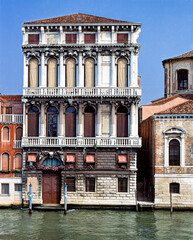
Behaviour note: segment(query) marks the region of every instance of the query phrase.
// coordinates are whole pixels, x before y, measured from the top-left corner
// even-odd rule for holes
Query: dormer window
[[[39,34],[28,34],[28,44],[39,44]]]
[[[178,86],[178,90],[184,90],[188,89],[188,70],[186,70],[182,69],[184,70],[180,70],[177,72]]]
[[[95,34],[84,34],[84,42],[87,44],[91,43],[95,43]]]

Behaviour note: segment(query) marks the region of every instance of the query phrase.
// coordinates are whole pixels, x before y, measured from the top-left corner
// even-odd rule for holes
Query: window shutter
[[[3,141],[9,141],[9,128],[8,127],[4,127],[3,130]]]
[[[85,43],[95,43],[95,34],[84,34],[84,39]]]
[[[7,171],[9,170],[9,155],[6,153],[5,152],[2,156],[2,170]]]
[[[23,128],[19,127],[17,128],[16,129],[16,140],[21,140],[22,138],[22,129]]]
[[[15,169],[22,169],[22,155],[20,154],[16,154],[15,157]]]
[[[39,34],[29,34],[28,37],[28,44],[39,44]]]
[[[31,137],[35,136],[39,136],[39,114],[34,113],[30,113],[29,115],[28,113],[28,136],[32,136]]]
[[[117,34],[117,43],[123,43],[127,44],[128,42],[128,34],[119,34],[121,33]]]
[[[66,34],[66,41],[67,45],[69,43],[76,43],[77,41],[77,35],[75,34]]]
[[[73,177],[69,178],[66,178],[67,190],[67,191],[71,192],[75,192],[75,178]]]
[[[12,114],[12,107],[5,107],[6,112],[4,113],[7,114]]]
[[[95,192],[95,178],[87,178],[86,181],[86,191],[89,192]]]

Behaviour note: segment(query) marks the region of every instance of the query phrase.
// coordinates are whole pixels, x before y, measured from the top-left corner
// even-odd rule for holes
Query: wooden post
[[[29,214],[32,214],[32,185],[30,181],[29,190]]]
[[[171,214],[173,213],[173,209],[172,200],[172,193],[170,191],[170,202]]]
[[[138,213],[138,208],[137,195],[137,189],[135,192],[136,204],[136,210]]]
[[[64,189],[64,214],[67,214],[67,186],[65,182]]]

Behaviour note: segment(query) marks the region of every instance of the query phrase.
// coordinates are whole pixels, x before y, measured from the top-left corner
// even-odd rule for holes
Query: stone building
[[[22,166],[22,152],[21,143],[22,133],[23,113],[22,115],[23,109],[21,100],[21,96],[17,95],[0,95],[0,206],[16,205],[21,204],[22,186],[21,176]]]
[[[62,204],[64,200],[64,183],[68,185],[68,204],[74,205],[111,206],[130,206],[135,204],[136,179],[137,173],[137,149],[141,147],[141,139],[138,135],[138,106],[141,96],[141,91],[138,79],[138,55],[140,47],[137,41],[140,32],[141,24],[132,22],[122,21],[78,13],[76,14],[24,23],[22,27],[23,39],[22,49],[24,58],[23,87],[24,118],[22,143],[23,149],[23,199],[28,200],[27,194],[30,182],[32,183],[33,199],[33,204]]]
[[[193,73],[193,51],[187,53],[174,58],[167,59],[163,61],[163,65],[165,72],[165,97],[154,101],[150,104],[142,106],[140,110],[140,117],[141,121],[140,126],[140,135],[142,138],[142,148],[140,152],[138,166],[139,170],[138,175],[138,187],[139,197],[144,197],[153,201],[154,201],[156,207],[168,207],[170,204],[170,197],[172,197],[173,205],[179,207],[193,207],[193,131],[193,97],[192,93]]]

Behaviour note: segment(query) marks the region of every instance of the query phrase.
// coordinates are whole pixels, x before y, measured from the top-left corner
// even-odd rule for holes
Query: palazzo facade
[[[141,139],[138,135],[138,106],[141,96],[141,90],[138,75],[138,54],[141,46],[136,42],[140,32],[141,24],[93,16],[79,13],[60,17],[24,23],[22,27],[23,39],[22,49],[24,58],[23,75],[23,136],[22,140],[23,154],[23,173],[22,180],[24,201],[28,200],[29,183],[32,182],[33,204],[64,204],[64,185],[66,182],[68,189],[68,204],[73,205],[112,206],[130,206],[136,204],[137,149],[141,147]]]

